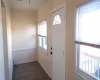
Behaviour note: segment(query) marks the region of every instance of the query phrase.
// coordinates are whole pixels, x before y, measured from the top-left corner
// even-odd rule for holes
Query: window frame
[[[87,73],[79,69],[79,62],[80,58],[79,60],[80,56],[79,58],[80,52],[80,45],[91,46],[89,47],[99,48],[100,50],[100,45],[90,43],[82,42],[74,40],[74,45],[75,43],[74,47],[75,45],[75,65],[74,70],[75,74],[79,76],[85,80],[97,80],[97,78],[96,78],[91,75],[90,75]],[[76,24],[75,27],[75,39],[76,37],[76,32],[78,20],[79,18],[78,19],[79,15],[78,16],[79,12],[80,7],[81,7],[89,3],[94,2],[93,0],[92,1],[88,1],[84,3],[77,6],[76,11],[76,17],[75,21],[76,19],[75,24]]]
[[[81,42],[75,41],[75,49],[76,49],[75,54],[76,56],[75,57],[76,61],[75,59],[76,66],[75,73],[81,77],[86,80],[98,80],[96,78],[91,75],[90,75],[87,73],[79,69],[79,62],[80,58],[79,60],[80,56],[79,58],[80,52],[80,45],[90,46],[91,47],[98,48],[94,46],[96,45],[92,46],[94,45],[92,44]],[[89,45],[87,45],[87,44],[88,44]],[[100,49],[100,48],[99,47],[99,49]]]
[[[40,35],[39,32],[37,33],[38,39],[38,46],[42,48],[47,51],[48,47],[46,48],[44,48],[43,39],[44,37],[46,40],[46,45],[47,43],[47,35],[45,36]],[[38,30],[37,31],[39,31],[39,25],[43,23],[44,21],[46,24],[46,30],[47,28],[47,20],[44,20],[38,23]],[[40,36],[42,40],[41,43],[42,41],[42,46],[39,45],[39,38]],[[46,32],[47,34],[47,29]]]

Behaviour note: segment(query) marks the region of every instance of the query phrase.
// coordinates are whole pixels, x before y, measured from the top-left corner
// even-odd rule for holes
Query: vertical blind
[[[100,45],[100,0],[95,0],[93,1],[92,2],[85,5],[79,8],[78,7],[77,13],[78,15],[77,16],[76,31],[76,41],[89,43],[92,44],[90,43]]]

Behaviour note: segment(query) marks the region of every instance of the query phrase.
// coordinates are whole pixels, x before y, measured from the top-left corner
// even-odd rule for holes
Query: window
[[[100,0],[95,0],[91,2],[90,2],[85,5],[82,6],[77,9],[77,14],[76,29],[76,37],[75,41],[76,47],[76,69],[78,74],[85,78],[91,79],[96,80],[94,79],[100,80]]]
[[[61,24],[61,19],[59,15],[56,15],[54,18],[53,25]]]
[[[45,48],[43,49],[47,49],[47,22],[45,21],[41,21],[43,22],[39,23],[38,28],[38,34],[39,46]]]

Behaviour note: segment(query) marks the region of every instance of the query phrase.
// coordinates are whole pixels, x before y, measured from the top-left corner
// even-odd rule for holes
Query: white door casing
[[[65,8],[63,7],[59,9],[51,14],[51,20],[52,24],[51,22],[52,32],[52,80],[65,80],[65,47],[66,35],[65,37],[66,31],[66,27],[65,20],[66,22],[65,18],[66,20],[65,12]]]

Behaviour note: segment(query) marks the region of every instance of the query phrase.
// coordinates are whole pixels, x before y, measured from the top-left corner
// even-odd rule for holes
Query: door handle
[[[49,53],[52,55],[52,52]]]
[[[51,50],[50,54],[52,55],[52,48],[51,46]]]

